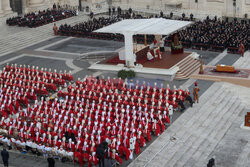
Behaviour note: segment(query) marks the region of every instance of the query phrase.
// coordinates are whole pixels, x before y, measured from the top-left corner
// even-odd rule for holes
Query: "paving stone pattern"
[[[45,49],[50,50],[65,52],[74,53],[85,53],[99,51],[114,51],[122,47],[124,47],[124,43],[123,42],[113,41],[101,40],[82,38],[74,38],[72,39],[64,42],[50,47]]]

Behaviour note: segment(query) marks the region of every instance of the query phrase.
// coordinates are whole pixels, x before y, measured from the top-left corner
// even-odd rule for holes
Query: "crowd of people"
[[[192,25],[178,32],[180,40],[183,44],[184,47],[189,48],[218,51],[222,51],[226,49],[230,52],[237,53],[239,47],[242,42],[246,49],[246,51],[249,47],[250,38],[249,34],[250,24],[245,20],[240,21],[236,19],[229,21],[227,17],[225,20],[219,19],[215,16],[212,20],[208,15],[207,18],[203,20],[195,20],[192,13],[188,18],[183,12],[182,17],[178,18],[174,18],[172,13],[168,16],[164,15],[162,11],[159,15],[153,15],[148,17],[144,17],[140,15],[136,15],[131,9],[124,13],[121,13],[121,9],[117,9],[117,13],[114,9],[109,8],[109,18],[103,18],[95,19],[72,26],[66,24],[60,26],[59,31],[61,35],[75,36],[102,39],[113,40],[111,39],[122,41],[124,40],[122,35],[118,34],[93,33],[94,30],[107,26],[121,20],[130,18],[137,19],[157,17],[161,17],[169,19],[176,19],[188,21],[196,21]],[[170,46],[171,36],[166,39],[166,45]],[[143,38],[138,37],[138,42],[143,43]],[[151,43],[153,41],[147,41]]]
[[[109,8],[109,17],[105,17],[93,18],[93,13],[90,13],[90,20],[77,24],[73,26],[65,24],[59,26],[58,34],[62,35],[71,36],[85,37],[92,38],[101,39],[112,40],[123,41],[124,39],[123,35],[119,34],[101,33],[94,33],[93,31],[125,19],[132,19],[130,18],[136,19],[140,19],[144,18],[143,16],[139,14],[137,15],[133,12],[131,8],[126,12],[122,13],[121,7],[117,7],[117,12],[115,8]]]
[[[58,33],[62,35],[69,35],[74,36],[80,33],[81,34],[84,36],[94,31],[95,30],[99,29],[105,26],[112,24],[121,20],[121,18],[117,16],[112,17],[106,18],[104,17],[94,18],[91,20],[77,24],[73,26],[65,24],[60,26],[59,28],[59,32]]]
[[[16,25],[24,27],[25,26],[32,28],[44,25],[50,23],[60,20],[70,17],[78,15],[78,11],[77,10],[63,9],[49,9],[41,11],[35,12],[34,12],[26,14],[22,17],[19,16],[10,18],[7,19],[6,22],[9,26],[14,26]]]
[[[238,52],[238,49],[242,41],[245,46],[247,51],[249,44],[250,36],[249,28],[250,30],[250,25],[246,20],[238,21],[236,18],[232,21],[228,21],[228,19],[222,20],[215,17],[211,20],[208,16],[205,20],[201,21],[197,21],[193,24],[185,29],[178,32],[179,33],[179,37],[185,47],[189,48],[190,47],[198,49],[202,49],[204,50],[208,49],[216,51],[222,51],[228,48],[228,51],[234,52]]]
[[[1,75],[1,100],[2,106],[0,114],[7,113],[0,122],[0,143],[10,148],[14,148],[23,152],[29,152],[47,157],[48,155],[56,157],[63,161],[77,161],[81,165],[86,163],[90,166],[97,165],[98,161],[97,150],[98,146],[104,141],[108,143],[108,148],[106,156],[116,161],[121,164],[123,158],[127,160],[133,158],[134,153],[139,154],[142,147],[146,146],[153,136],[159,136],[172,121],[172,112],[178,108],[178,101],[184,101],[187,96],[191,93],[187,90],[177,89],[176,87],[172,90],[167,86],[166,88],[156,83],[152,86],[148,85],[144,82],[139,85],[139,81],[135,83],[120,79],[85,77],[82,81],[78,80],[72,85],[64,84],[73,80],[71,74],[54,73],[23,66],[18,67],[13,65],[9,66],[7,65]],[[58,90],[56,98],[52,99],[41,95],[48,93],[45,91],[53,91]],[[61,90],[63,86],[67,86],[67,90]],[[7,103],[13,106],[8,108]],[[26,101],[22,101],[25,96]]]

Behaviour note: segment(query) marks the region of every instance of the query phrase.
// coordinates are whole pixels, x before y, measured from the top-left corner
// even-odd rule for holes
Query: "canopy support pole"
[[[129,67],[134,67],[134,64],[136,60],[136,58],[133,52],[133,33],[127,32],[125,34],[124,32],[125,44],[125,54],[126,66]]]

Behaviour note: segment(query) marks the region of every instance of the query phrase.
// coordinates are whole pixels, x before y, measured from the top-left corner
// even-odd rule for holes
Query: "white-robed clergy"
[[[147,53],[147,60],[152,61],[154,58],[149,50]]]

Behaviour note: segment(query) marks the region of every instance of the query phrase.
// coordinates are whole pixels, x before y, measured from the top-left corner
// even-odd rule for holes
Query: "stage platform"
[[[152,62],[148,61],[147,61],[141,65],[143,65],[143,67],[154,68],[158,68],[169,69],[174,66],[179,62],[181,61],[192,54],[193,53],[184,53],[186,52],[179,54],[174,54],[174,55],[169,51],[162,53],[162,58],[161,60],[157,59]]]
[[[125,61],[121,60],[119,60],[119,56],[118,55],[110,57],[105,60],[96,63],[91,65],[89,68],[90,70],[105,71],[113,72],[117,72],[123,69],[128,70],[134,70],[137,74],[137,76],[145,77],[153,79],[172,80],[175,78],[177,73],[182,77],[182,71],[180,71],[180,69],[184,69],[185,71],[193,71],[194,67],[194,63],[195,65],[195,71],[199,66],[197,63],[197,59],[199,56],[197,53],[193,52],[191,53],[173,54],[172,55],[170,51],[165,51],[167,52],[164,52],[161,61],[160,59],[156,59],[153,61],[145,61],[140,59],[139,62],[145,62],[141,64],[137,64],[135,65],[137,66],[128,68],[129,67],[125,67]],[[191,70],[187,69],[192,68]],[[139,57],[143,58],[142,56]]]
[[[193,53],[189,53],[185,52],[180,54],[176,54],[172,55],[170,51],[167,51],[162,53],[162,59],[156,59],[153,61],[147,61],[146,54],[145,57],[142,59],[146,59],[145,60],[141,60],[142,58],[139,58],[141,59],[136,61],[139,62],[143,61],[143,63],[138,63],[143,65],[143,67],[154,68],[159,68],[168,69],[172,67],[179,62],[184,59],[188,56],[192,54]],[[99,64],[105,64],[114,65],[121,64],[125,64],[125,60],[119,60],[119,57],[117,53],[116,55],[109,58],[98,63]]]

